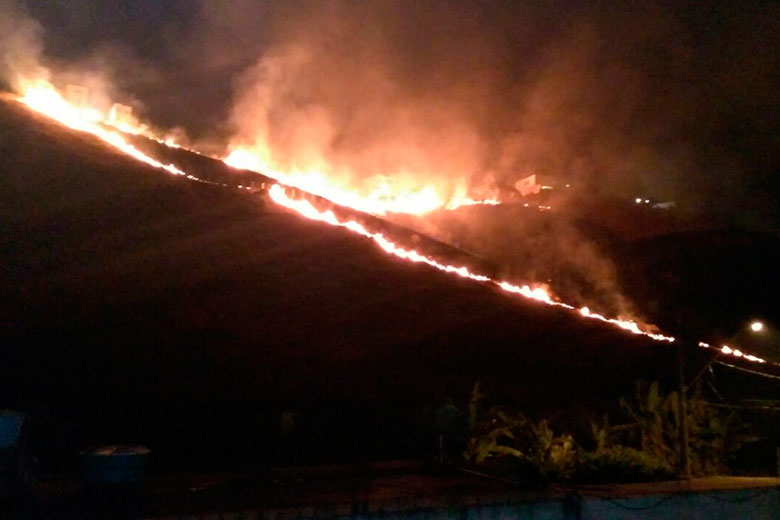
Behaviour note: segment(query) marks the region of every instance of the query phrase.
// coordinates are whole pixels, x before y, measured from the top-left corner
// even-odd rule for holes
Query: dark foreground
[[[265,475],[199,474],[159,476],[134,489],[89,491],[66,479],[49,480],[38,485],[27,502],[4,510],[21,518],[124,518],[149,519],[198,518],[243,519],[268,518],[543,518],[557,519],[688,518],[692,519],[737,518],[744,520],[775,518],[780,506],[780,479],[721,477],[671,482],[534,489],[525,484],[499,480],[433,463],[401,461],[353,466],[322,466],[296,470],[286,469],[269,470]]]
[[[673,349],[542,305],[507,296],[495,289],[390,258],[365,239],[287,213],[261,197],[192,182],[139,164],[88,136],[69,131],[11,101],[0,103],[0,152],[3,156],[0,196],[0,291],[0,406],[25,411],[32,417],[31,446],[45,468],[75,467],[77,452],[92,445],[123,443],[148,445],[161,468],[229,467],[290,461],[280,449],[280,415],[293,411],[301,461],[366,460],[426,452],[430,435],[421,424],[424,413],[450,397],[463,408],[474,381],[483,380],[493,394],[532,411],[587,405],[621,395],[638,378],[666,378]],[[224,176],[240,175],[211,160]]]

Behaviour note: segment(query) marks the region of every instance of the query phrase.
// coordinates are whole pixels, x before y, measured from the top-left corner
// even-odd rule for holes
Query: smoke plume
[[[6,84],[7,88],[18,91],[24,78],[33,77],[40,77],[44,79],[48,76],[48,71],[41,65],[40,58],[43,52],[42,27],[37,21],[29,16],[21,5],[13,0],[0,0],[0,65],[0,81]]]

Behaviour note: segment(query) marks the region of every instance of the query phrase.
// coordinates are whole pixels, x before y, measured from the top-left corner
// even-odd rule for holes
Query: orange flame
[[[519,286],[506,281],[495,280],[487,276],[471,272],[467,267],[444,264],[430,257],[421,254],[415,251],[402,248],[390,241],[380,233],[373,233],[369,231],[361,224],[353,220],[342,221],[330,210],[322,211],[317,209],[307,200],[290,198],[281,185],[273,185],[269,191],[269,195],[273,201],[294,211],[307,218],[324,222],[333,226],[344,227],[354,232],[373,240],[385,251],[400,258],[414,262],[424,263],[437,269],[479,282],[492,283],[507,292],[550,305],[572,310],[576,309],[568,304],[554,300],[547,290],[539,286],[533,288],[528,285]],[[673,337],[641,330],[638,324],[634,321],[609,318],[591,312],[586,308],[582,308],[579,312],[583,317],[599,320],[619,327],[632,333],[646,336],[657,341],[663,341],[674,342]]]
[[[127,142],[121,134],[107,129],[102,124],[107,120],[106,116],[95,109],[75,107],[66,100],[62,96],[48,81],[38,80],[27,85],[24,89],[24,93],[18,100],[32,109],[56,120],[67,127],[94,135],[117,149],[130,156],[153,167],[165,170],[172,174],[184,176],[191,180],[212,184],[217,184],[189,175],[172,164],[164,164],[145,154]]]
[[[698,345],[703,348],[717,350],[719,354],[717,355],[726,355],[735,357],[762,364],[768,362],[764,359],[754,355],[745,353],[739,349],[735,349],[727,345],[724,345],[720,348],[714,347],[707,343],[703,342],[699,342]]]
[[[388,253],[408,261],[426,264],[439,270],[479,282],[495,284],[504,291],[520,295],[549,305],[561,307],[571,310],[573,306],[554,300],[546,289],[540,287],[520,286],[504,281],[496,281],[484,275],[472,272],[464,266],[448,265],[414,251],[399,246],[380,233],[373,233],[356,221],[340,221],[332,211],[320,211],[307,201],[291,199],[280,185],[273,185],[268,192],[273,201],[311,219],[322,221],[334,226],[343,227],[373,240]],[[79,109],[68,103],[51,84],[45,81],[37,81],[28,86],[20,100],[31,108],[48,116],[71,128],[92,134],[132,157],[147,164],[196,181],[212,183],[188,174],[171,164],[163,164],[133,147],[118,133],[104,128],[100,123],[106,120],[105,116],[92,109]],[[674,338],[641,330],[635,322],[608,318],[582,309],[583,316],[614,324],[633,333],[644,335],[659,341],[673,341]],[[257,156],[236,149],[225,161],[229,165],[250,169],[260,169]],[[348,192],[342,192],[343,197],[355,203],[347,207],[362,206],[364,201]],[[418,211],[427,206],[413,204],[408,209]],[[381,212],[392,206],[373,206],[374,210]],[[492,203],[492,201],[472,201],[464,197],[465,203]]]
[[[643,335],[657,341],[674,342],[674,337],[642,330],[635,321],[607,317],[593,312],[587,307],[576,309],[571,305],[555,300],[544,287],[519,286],[506,281],[500,281],[471,271],[464,266],[459,267],[446,264],[412,250],[399,246],[380,233],[373,233],[354,220],[340,221],[332,211],[320,211],[307,200],[290,198],[281,185],[273,185],[269,191],[270,198],[275,202],[308,218],[344,228],[372,240],[388,253],[405,260],[428,265],[439,270],[478,282],[493,284],[507,292],[519,295],[549,305],[577,311],[584,318],[599,320],[638,335]],[[164,164],[145,154],[128,143],[121,134],[104,128],[109,122],[103,114],[93,108],[78,108],[67,102],[49,82],[40,80],[28,84],[19,100],[30,108],[47,116],[70,128],[91,134],[126,154],[144,163],[190,180],[223,186],[227,185],[206,180],[187,173],[172,164]],[[258,171],[264,169],[256,155],[237,150],[223,161],[232,166]],[[767,363],[766,359],[723,345],[720,349],[700,341],[698,347],[717,350],[719,354],[731,356],[758,363]],[[488,199],[480,201],[462,197],[447,204],[447,208],[473,204],[499,204],[496,200]],[[180,148],[174,141],[149,135],[153,139],[168,146]],[[388,211],[392,205],[379,205],[368,213]],[[345,199],[358,201],[358,206],[363,205],[360,198],[345,192]]]
[[[325,198],[339,205],[376,215],[384,215],[389,213],[423,214],[442,208],[451,210],[462,206],[481,204],[496,205],[501,203],[493,197],[482,200],[473,199],[465,195],[465,190],[459,190],[446,200],[439,194],[433,184],[420,187],[415,184],[379,176],[368,179],[366,192],[362,194],[358,193],[353,186],[343,185],[336,176],[326,174],[326,169],[316,170],[297,169],[286,171],[274,166],[269,153],[241,148],[235,148],[223,159],[224,163],[232,167],[261,173],[282,183]]]

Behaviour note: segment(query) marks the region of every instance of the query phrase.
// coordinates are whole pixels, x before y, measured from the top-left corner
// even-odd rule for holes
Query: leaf
[[[648,391],[647,398],[647,406],[648,410],[657,413],[660,409],[660,405],[661,403],[659,395],[659,388],[658,381],[653,381],[650,386]]]
[[[507,446],[501,445],[496,445],[492,448],[492,452],[499,455],[509,455],[514,456],[519,458],[523,456],[522,452],[518,449]]]

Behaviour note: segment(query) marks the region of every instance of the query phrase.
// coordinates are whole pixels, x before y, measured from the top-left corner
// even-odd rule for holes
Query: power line
[[[733,405],[717,403],[714,403],[706,401],[700,401],[708,406],[719,408],[723,408],[735,410],[761,410],[776,411],[780,411],[780,406],[761,406],[755,405],[751,406],[745,405]]]
[[[761,376],[770,379],[780,381],[780,376],[765,373],[745,368],[734,365],[720,361],[715,361],[714,363],[731,368],[737,370],[755,375]]]

